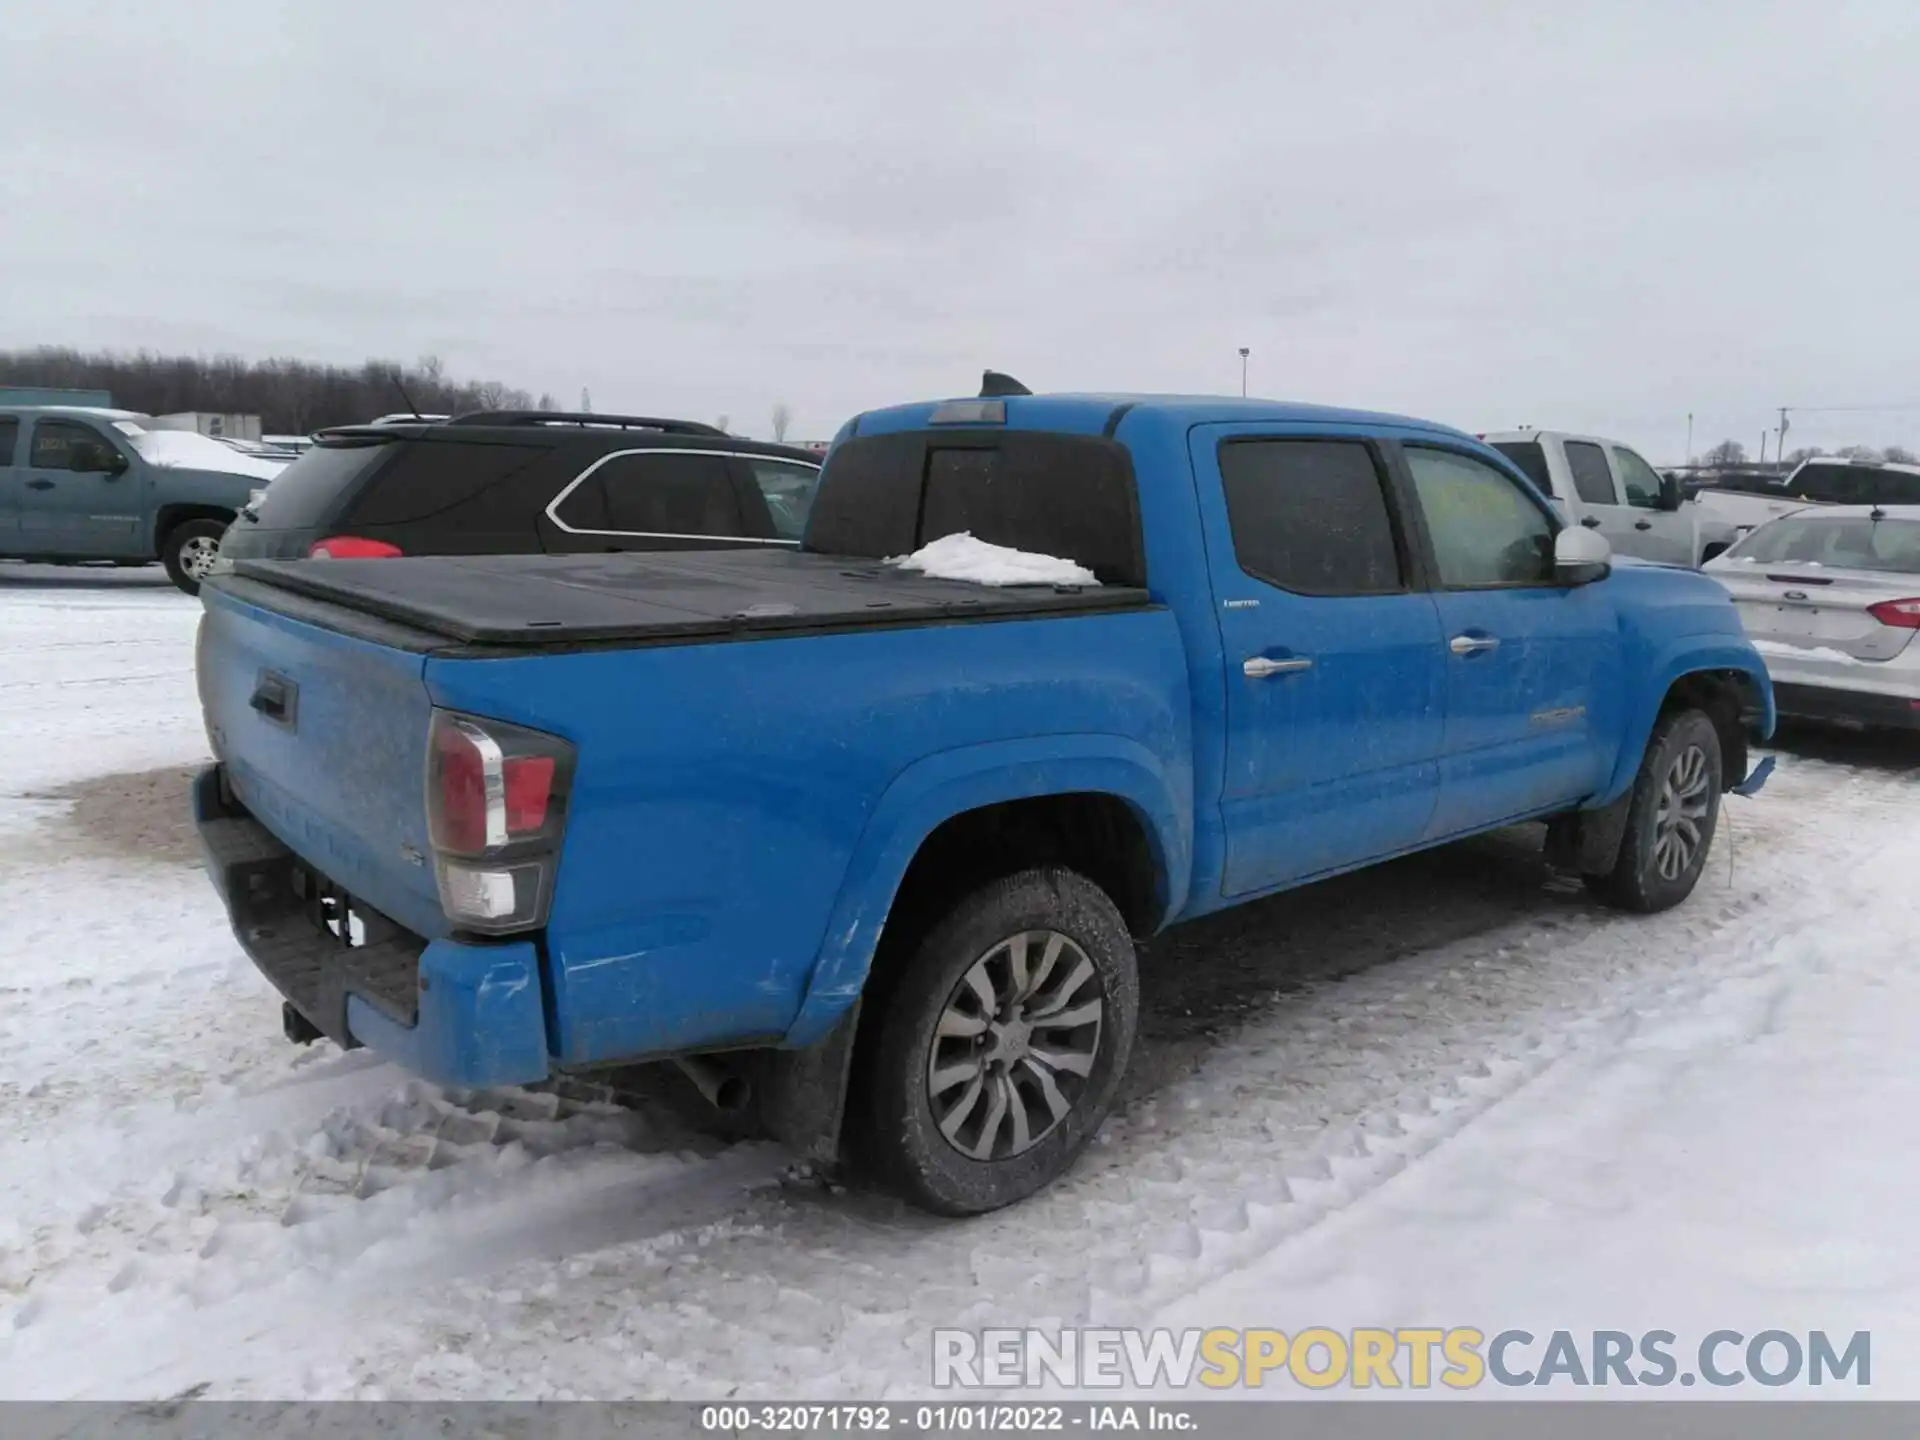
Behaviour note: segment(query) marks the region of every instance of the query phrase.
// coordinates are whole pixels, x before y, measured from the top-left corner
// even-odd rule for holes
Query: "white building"
[[[236,414],[217,414],[202,412],[183,412],[154,417],[150,424],[154,429],[192,431],[214,438],[260,441],[262,433],[262,418],[258,415]]]

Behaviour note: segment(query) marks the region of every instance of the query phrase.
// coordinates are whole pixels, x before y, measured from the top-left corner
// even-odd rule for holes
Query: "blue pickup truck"
[[[872,411],[849,422],[833,444],[799,551],[242,562],[204,587],[197,679],[214,756],[193,801],[211,872],[243,945],[284,996],[289,1038],[363,1045],[438,1083],[479,1086],[667,1059],[810,1156],[844,1159],[937,1213],[977,1213],[1030,1195],[1069,1165],[1109,1110],[1136,1034],[1136,939],[1204,913],[1495,827],[1546,819],[1551,857],[1613,907],[1650,913],[1684,901],[1699,879],[1721,803],[1774,723],[1768,676],[1722,587],[1695,572],[1610,559],[1603,537],[1571,527],[1503,456],[1451,428],[1384,415],[1235,399],[1032,395],[1021,391]],[[985,586],[887,563],[944,535],[1075,561],[1090,582]]]

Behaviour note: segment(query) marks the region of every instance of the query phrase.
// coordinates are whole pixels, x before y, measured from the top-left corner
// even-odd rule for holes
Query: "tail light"
[[[1882,602],[1868,607],[1868,613],[1882,624],[1895,627],[1920,630],[1920,598],[1908,598]]]
[[[555,736],[499,722],[435,710],[428,740],[427,812],[440,896],[446,915],[461,927],[486,933],[502,933],[537,928],[546,918],[565,819],[574,757],[573,746]]]
[[[315,542],[309,548],[308,559],[349,559],[402,557],[404,553],[400,547],[382,541],[350,536],[331,536]]]

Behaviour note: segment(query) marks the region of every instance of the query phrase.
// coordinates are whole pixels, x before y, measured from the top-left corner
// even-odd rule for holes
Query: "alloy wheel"
[[[1077,943],[1055,930],[1022,931],[998,943],[972,964],[955,986],[937,1022],[927,1064],[928,1093],[940,1132],[957,1151],[977,1161],[1005,1160],[1038,1145],[1070,1113],[1087,1086],[1102,1039],[1105,997],[1097,967]]]
[[[1691,744],[1673,760],[1663,780],[1655,813],[1653,859],[1659,875],[1669,881],[1677,880],[1691,868],[1706,841],[1706,823],[1711,804],[1711,768],[1703,748]]]

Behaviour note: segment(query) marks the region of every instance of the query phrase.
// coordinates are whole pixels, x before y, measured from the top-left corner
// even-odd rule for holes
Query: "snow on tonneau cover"
[[[209,741],[238,800],[276,837],[364,903],[429,939],[448,933],[427,855],[424,779],[431,704],[423,679],[424,653],[380,644],[291,618],[263,604],[279,597],[217,583],[206,587],[196,654],[197,676]]]

